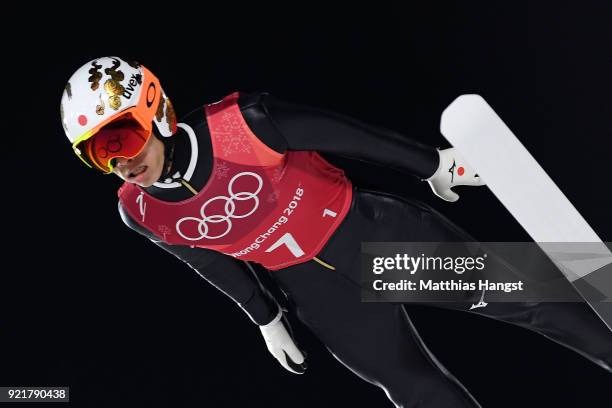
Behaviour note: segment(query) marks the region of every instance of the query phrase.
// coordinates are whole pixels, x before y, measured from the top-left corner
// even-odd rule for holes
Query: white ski
[[[471,94],[458,96],[443,112],[441,120],[441,133],[463,156],[505,207],[562,272],[612,331],[612,253],[519,140],[481,96]]]

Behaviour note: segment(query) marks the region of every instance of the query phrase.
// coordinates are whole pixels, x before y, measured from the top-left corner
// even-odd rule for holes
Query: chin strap
[[[198,194],[197,190],[194,189],[187,181],[182,178],[180,178],[179,181],[183,186],[184,187],[188,189],[194,196]]]
[[[153,126],[153,135],[164,144],[164,160],[163,169],[160,177],[157,182],[163,182],[163,180],[169,178],[172,171],[172,166],[174,157],[175,143],[174,135],[170,137],[165,137],[161,135],[155,126]]]
[[[182,186],[188,190],[194,195],[198,194],[197,190],[182,177],[177,173],[173,173],[173,166],[175,147],[176,143],[175,139],[176,133],[169,137],[165,137],[160,134],[155,126],[153,128],[153,133],[157,139],[161,141],[164,145],[164,160],[163,169],[158,181],[160,183],[165,183],[166,179],[171,179],[176,182],[179,182]]]
[[[172,168],[174,153],[174,141],[164,141],[164,159],[163,170],[158,181],[162,182],[171,176]]]

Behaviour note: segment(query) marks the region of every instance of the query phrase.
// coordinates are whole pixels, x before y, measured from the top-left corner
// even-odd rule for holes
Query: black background
[[[391,406],[381,390],[358,379],[337,362],[307,330],[293,319],[299,340],[309,354],[309,369],[304,376],[289,375],[268,353],[259,332],[242,311],[183,264],[126,228],[116,213],[117,178],[92,174],[74,156],[59,122],[59,102],[65,81],[77,67],[98,56],[115,55],[138,60],[156,73],[179,114],[232,92],[265,90],[288,100],[323,107],[403,132],[407,136],[435,146],[448,146],[438,131],[440,112],[460,93],[477,92],[486,98],[604,240],[612,240],[610,176],[612,137],[610,96],[612,65],[610,18],[602,3],[564,2],[529,4],[523,2],[451,4],[422,3],[392,7],[369,3],[359,14],[310,8],[303,4],[256,15],[234,3],[228,10],[215,10],[204,4],[180,9],[175,5],[112,8],[106,4],[79,16],[67,15],[41,26],[24,18],[20,30],[7,34],[4,81],[5,123],[9,130],[2,142],[5,264],[0,275],[0,385],[70,385],[73,407],[195,407],[234,407],[264,404],[268,407],[354,407]],[[573,353],[531,332],[467,314],[412,306],[410,313],[426,342],[444,364],[472,391],[485,407],[609,407],[612,375]],[[427,201],[481,240],[527,240],[526,235],[486,188],[458,190],[463,198],[453,205],[435,198],[424,183],[389,172],[341,161],[358,184],[365,171],[381,171],[380,187]]]

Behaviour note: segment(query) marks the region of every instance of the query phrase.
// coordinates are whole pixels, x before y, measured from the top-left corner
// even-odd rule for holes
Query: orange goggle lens
[[[125,120],[118,123],[114,123],[101,129],[91,138],[84,142],[84,151],[91,164],[96,168],[106,173],[110,173],[113,168],[112,160],[118,158],[124,158],[128,159],[137,156],[143,149],[150,136],[150,131],[143,129],[135,120]]]

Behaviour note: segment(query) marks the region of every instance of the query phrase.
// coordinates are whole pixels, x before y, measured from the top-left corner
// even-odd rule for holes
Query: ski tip
[[[457,97],[442,113],[440,125],[440,130],[443,135],[447,135],[448,133],[462,128],[471,121],[472,118],[482,111],[483,107],[490,109],[491,108],[482,96],[478,94],[464,94]]]
[[[462,94],[457,97],[449,106],[450,107],[455,104],[459,105],[472,104],[481,104],[486,103],[485,99],[479,94]]]

